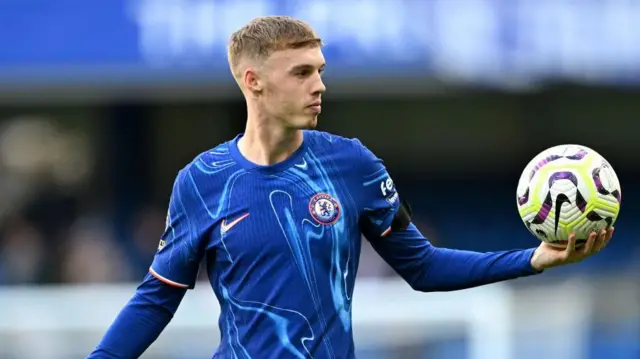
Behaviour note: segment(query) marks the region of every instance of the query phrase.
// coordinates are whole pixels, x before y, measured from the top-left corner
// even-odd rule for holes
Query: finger
[[[606,241],[605,246],[611,241],[611,238],[613,238],[613,234],[615,233],[616,229],[612,227],[610,228],[609,229],[609,236],[607,238],[607,243]]]
[[[575,233],[571,233],[568,238],[568,242],[565,251],[565,257],[568,258],[574,253],[575,249],[576,242]]]
[[[604,240],[603,233],[606,233],[606,231],[602,230],[601,231],[596,233],[596,232],[593,233],[595,237],[593,247],[591,251],[585,254],[589,255],[597,253],[600,250]]]
[[[589,234],[586,244],[584,246],[583,250],[583,254],[587,255],[591,253],[595,247],[596,243],[596,234],[593,232]]]
[[[606,241],[608,242],[612,237],[614,233],[615,229],[614,227],[610,227],[607,231],[607,236]]]
[[[603,229],[601,232],[598,243],[597,247],[597,251],[600,251],[605,246],[608,236],[609,231],[607,229]]]
[[[594,254],[600,251],[604,246],[605,241],[602,237],[598,237],[595,241],[594,247],[591,253],[589,254]]]
[[[599,239],[603,241],[607,238],[607,233],[609,232],[605,229],[602,229],[599,234]]]
[[[611,228],[607,230],[606,230],[604,235],[600,242],[598,247],[597,250],[598,252],[605,248],[611,239],[612,237],[612,232]]]

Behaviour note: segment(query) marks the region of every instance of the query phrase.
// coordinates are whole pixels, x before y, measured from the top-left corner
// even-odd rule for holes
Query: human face
[[[320,47],[305,47],[297,49],[287,49],[273,53],[263,64],[261,73],[263,82],[263,90],[259,98],[260,106],[269,116],[282,122],[283,127],[294,129],[312,129],[316,127],[318,115],[321,111],[321,97],[326,89],[322,79],[322,75],[325,65],[325,60]]]

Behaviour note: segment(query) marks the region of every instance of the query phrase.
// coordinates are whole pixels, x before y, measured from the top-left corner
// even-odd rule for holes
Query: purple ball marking
[[[577,154],[565,157],[568,159],[573,160],[580,160],[584,158],[588,153],[588,152],[584,150],[580,150]]]
[[[531,172],[530,175],[530,181],[534,176],[542,167],[551,162],[559,159],[566,158],[572,160],[580,160],[584,158],[589,153],[582,149],[577,153],[571,156],[551,155],[539,161]]]
[[[615,197],[618,203],[621,203],[621,194],[619,190],[614,190],[612,193]]]
[[[592,172],[592,177],[597,190],[599,194],[604,195],[613,195],[616,199],[619,204],[621,201],[621,196],[620,191],[616,190],[612,192],[610,192],[606,189],[602,183],[600,176],[600,172],[602,168],[603,167],[597,167],[599,168],[595,168]]]
[[[529,194],[530,192],[528,187],[527,189],[523,196],[521,196],[518,198],[518,202],[520,206],[524,205],[528,201],[529,197]]]
[[[563,158],[562,156],[556,155],[552,155],[545,158],[538,162],[530,174],[530,179],[528,180],[531,180],[537,172],[538,171],[544,166],[549,163],[556,160]]]
[[[552,207],[552,200],[550,192],[549,192],[546,197],[541,208],[532,221],[532,224],[542,224],[546,219],[547,218]]]
[[[572,172],[563,171],[561,172],[557,172],[552,174],[549,179],[549,187],[551,187],[555,182],[559,180],[563,180],[567,179],[571,181],[576,187],[578,183],[577,178]]]
[[[576,197],[576,205],[582,213],[584,213],[586,209],[587,203],[586,201],[582,195],[579,190],[577,190]]]
[[[541,208],[531,223],[536,224],[540,224],[544,222],[547,218],[553,206],[553,202],[551,197],[551,193],[549,190]],[[573,184],[577,186],[577,179],[575,175],[571,172],[561,171],[552,174],[549,179],[549,187],[551,187],[556,181],[565,179],[569,179]],[[586,202],[585,202],[583,208],[586,207]],[[581,210],[584,211],[584,209]]]
[[[593,211],[592,211],[588,213],[586,218],[590,221],[593,221],[596,222],[604,219],[600,216],[600,215]]]

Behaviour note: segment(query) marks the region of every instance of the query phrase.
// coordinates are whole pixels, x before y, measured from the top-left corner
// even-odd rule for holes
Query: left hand
[[[558,266],[579,262],[589,257],[603,249],[608,244],[612,237],[615,229],[612,227],[607,230],[603,229],[600,233],[591,232],[584,246],[576,249],[576,240],[574,232],[568,236],[568,243],[566,248],[562,248],[554,247],[549,244],[543,242],[535,251],[531,259],[531,264],[533,268],[539,271]]]

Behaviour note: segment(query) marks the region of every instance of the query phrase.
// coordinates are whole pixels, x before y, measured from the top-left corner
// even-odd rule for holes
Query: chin
[[[318,121],[318,116],[314,116],[311,120],[308,126],[308,129],[315,129],[317,127]]]
[[[316,115],[317,116],[307,117],[298,121],[296,121],[297,123],[295,127],[300,130],[311,130],[316,128],[317,126],[318,120],[318,116]]]

